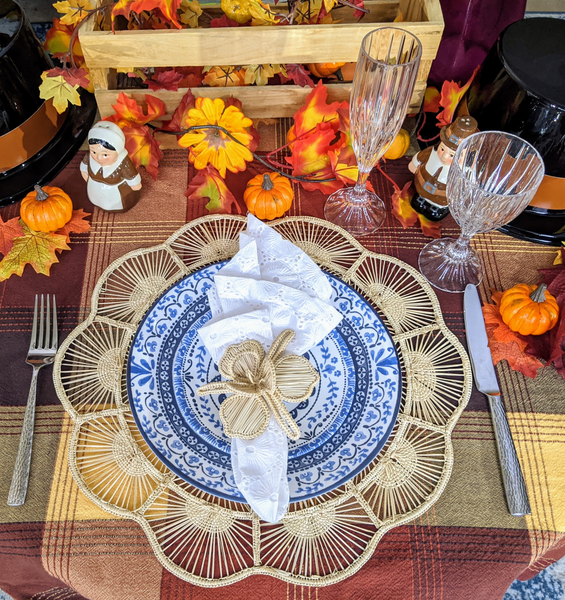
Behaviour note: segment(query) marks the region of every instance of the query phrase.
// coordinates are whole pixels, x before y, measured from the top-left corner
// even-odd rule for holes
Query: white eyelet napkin
[[[214,284],[208,293],[213,318],[198,331],[205,346],[217,364],[228,346],[250,339],[258,340],[267,352],[275,338],[284,330],[293,329],[295,336],[288,346],[286,353],[302,355],[318,343],[341,321],[342,316],[329,302],[332,292],[331,285],[322,271],[303,251],[252,215],[248,215],[247,230],[240,234],[240,249],[233,259],[216,274]],[[250,505],[263,520],[274,523],[278,522],[288,510],[289,494],[287,478],[288,445],[286,437],[272,415],[267,431],[254,440],[232,439],[231,456],[236,484]]]

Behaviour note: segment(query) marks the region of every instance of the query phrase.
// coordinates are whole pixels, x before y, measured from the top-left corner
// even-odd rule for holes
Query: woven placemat
[[[128,253],[107,268],[94,289],[90,316],[68,336],[57,354],[54,371],[55,389],[74,423],[69,449],[69,467],[80,489],[96,504],[116,516],[137,521],[144,530],[155,553],[164,567],[180,578],[201,586],[216,587],[232,583],[254,574],[270,575],[298,585],[326,586],[352,575],[369,559],[382,536],[393,527],[406,523],[428,510],[445,489],[453,464],[451,433],[471,394],[471,372],[468,357],[458,340],[445,325],[435,293],[418,271],[397,259],[368,251],[344,230],[325,221],[308,217],[287,218],[271,223],[276,230],[305,251],[319,265],[356,289],[376,308],[391,333],[398,352],[403,378],[401,408],[392,434],[374,462],[344,486],[311,500],[293,503],[284,519],[275,526],[261,521],[248,505],[223,500],[194,488],[171,473],[150,450],[135,425],[128,401],[126,367],[129,347],[142,317],[158,297],[178,280],[207,265],[230,258],[239,250],[238,235],[247,226],[245,217],[214,215],[191,221],[161,245]]]

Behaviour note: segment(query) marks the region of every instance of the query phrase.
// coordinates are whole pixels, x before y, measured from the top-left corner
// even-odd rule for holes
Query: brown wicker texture
[[[270,575],[298,585],[326,586],[352,575],[369,559],[382,536],[393,527],[407,523],[428,510],[445,489],[453,464],[451,433],[472,391],[470,363],[462,346],[445,325],[435,293],[418,272],[398,259],[369,252],[345,231],[325,221],[307,217],[284,218],[271,224],[277,231],[308,253],[322,268],[334,274],[358,290],[375,306],[394,338],[404,376],[400,413],[388,442],[369,467],[340,488],[312,500],[291,504],[287,516],[277,525],[261,522],[248,505],[222,500],[194,488],[171,473],[148,448],[136,427],[129,407],[125,376],[129,345],[145,312],[162,293],[178,280],[201,267],[232,257],[238,250],[238,235],[247,225],[244,217],[213,215],[190,222],[161,245],[128,253],[108,267],[95,287],[90,316],[63,342],[55,362],[54,377],[57,393],[74,422],[69,451],[69,466],[79,487],[96,504],[116,516],[135,520],[145,531],[155,553],[163,566],[180,578],[200,586],[215,587],[226,585],[255,574]]]

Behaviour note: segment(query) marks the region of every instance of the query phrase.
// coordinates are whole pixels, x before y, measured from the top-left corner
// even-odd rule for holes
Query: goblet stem
[[[445,254],[451,259],[456,262],[466,261],[473,252],[470,246],[470,241],[471,237],[466,235],[462,233],[453,245],[447,247]]]

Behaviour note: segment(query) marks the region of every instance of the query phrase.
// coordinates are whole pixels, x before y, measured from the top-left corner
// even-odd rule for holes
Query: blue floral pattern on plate
[[[399,410],[401,387],[401,373],[397,353],[390,335],[375,311],[356,291],[334,276],[326,274],[333,288],[332,303],[345,316],[339,326],[305,355],[320,373],[320,381],[309,400],[288,407],[303,433],[297,442],[289,441],[288,476],[291,502],[309,499],[339,487],[366,467],[378,453],[390,435]],[[219,417],[219,408],[226,395],[200,397],[195,390],[202,385],[220,378],[218,370],[200,339],[197,331],[211,318],[206,292],[212,284],[214,275],[225,262],[201,269],[181,280],[165,293],[148,312],[139,327],[131,347],[127,371],[129,399],[136,422],[145,440],[160,459],[180,477],[201,490],[229,500],[243,502],[244,498],[236,486],[231,468],[230,439],[225,436]]]

